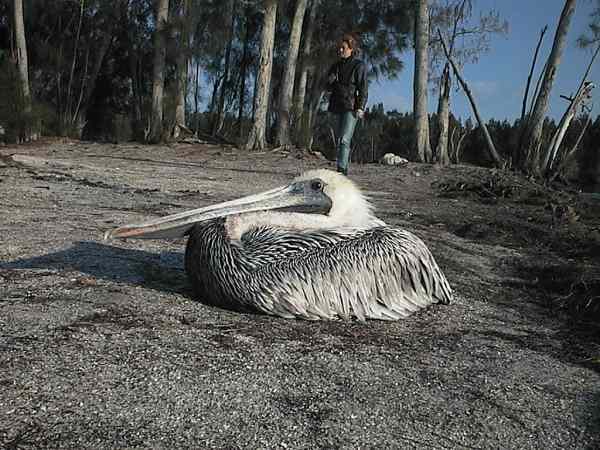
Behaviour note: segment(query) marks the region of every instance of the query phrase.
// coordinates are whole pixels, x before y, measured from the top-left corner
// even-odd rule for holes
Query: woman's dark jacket
[[[328,111],[338,113],[348,111],[364,110],[366,106],[368,95],[368,83],[365,63],[351,55],[350,57],[341,59],[330,68],[327,78],[327,88],[331,93]]]

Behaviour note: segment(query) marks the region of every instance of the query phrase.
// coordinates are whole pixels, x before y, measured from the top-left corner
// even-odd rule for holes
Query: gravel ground
[[[0,448],[148,448],[299,449],[364,448],[591,449],[600,447],[600,329],[597,324],[547,306],[569,286],[550,290],[530,268],[546,262],[596,268],[599,260],[592,254],[565,255],[556,246],[578,230],[591,237],[598,229],[597,209],[575,223],[549,233],[550,217],[542,205],[518,203],[504,199],[491,204],[472,197],[445,198],[435,187],[479,169],[462,167],[437,170],[431,166],[411,164],[405,167],[353,166],[351,176],[369,193],[383,220],[418,233],[429,245],[456,292],[455,304],[435,307],[396,323],[303,322],[221,310],[192,297],[183,269],[184,240],[102,242],[103,232],[114,226],[217,202],[280,185],[304,169],[331,165],[315,156],[273,152],[253,154],[207,145],[180,145],[157,147],[70,142],[49,142],[32,146],[0,148]]]

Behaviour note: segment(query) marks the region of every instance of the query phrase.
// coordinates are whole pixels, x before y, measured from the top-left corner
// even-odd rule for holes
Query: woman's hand
[[[361,109],[357,109],[355,112],[358,119],[363,119],[364,117],[364,111]]]

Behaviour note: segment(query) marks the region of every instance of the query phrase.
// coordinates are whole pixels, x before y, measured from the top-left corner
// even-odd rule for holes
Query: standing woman
[[[350,152],[350,146],[357,120],[363,118],[368,95],[368,84],[365,63],[357,57],[356,53],[358,48],[358,37],[353,33],[347,33],[342,36],[338,46],[338,52],[340,59],[329,69],[327,81],[327,88],[331,93],[328,110],[337,116],[337,135],[338,140],[337,153],[337,171],[347,176]]]

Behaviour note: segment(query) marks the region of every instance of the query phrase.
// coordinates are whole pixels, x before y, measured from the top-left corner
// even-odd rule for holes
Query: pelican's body
[[[373,214],[371,206],[351,181],[339,174],[324,170],[308,172],[288,186],[212,207],[179,214],[145,224],[122,227],[110,232],[108,237],[174,237],[189,234],[185,260],[186,269],[198,297],[213,304],[258,310],[264,313],[288,318],[321,319],[367,319],[396,320],[435,303],[449,303],[453,294],[449,284],[423,241],[408,231],[387,226]]]

